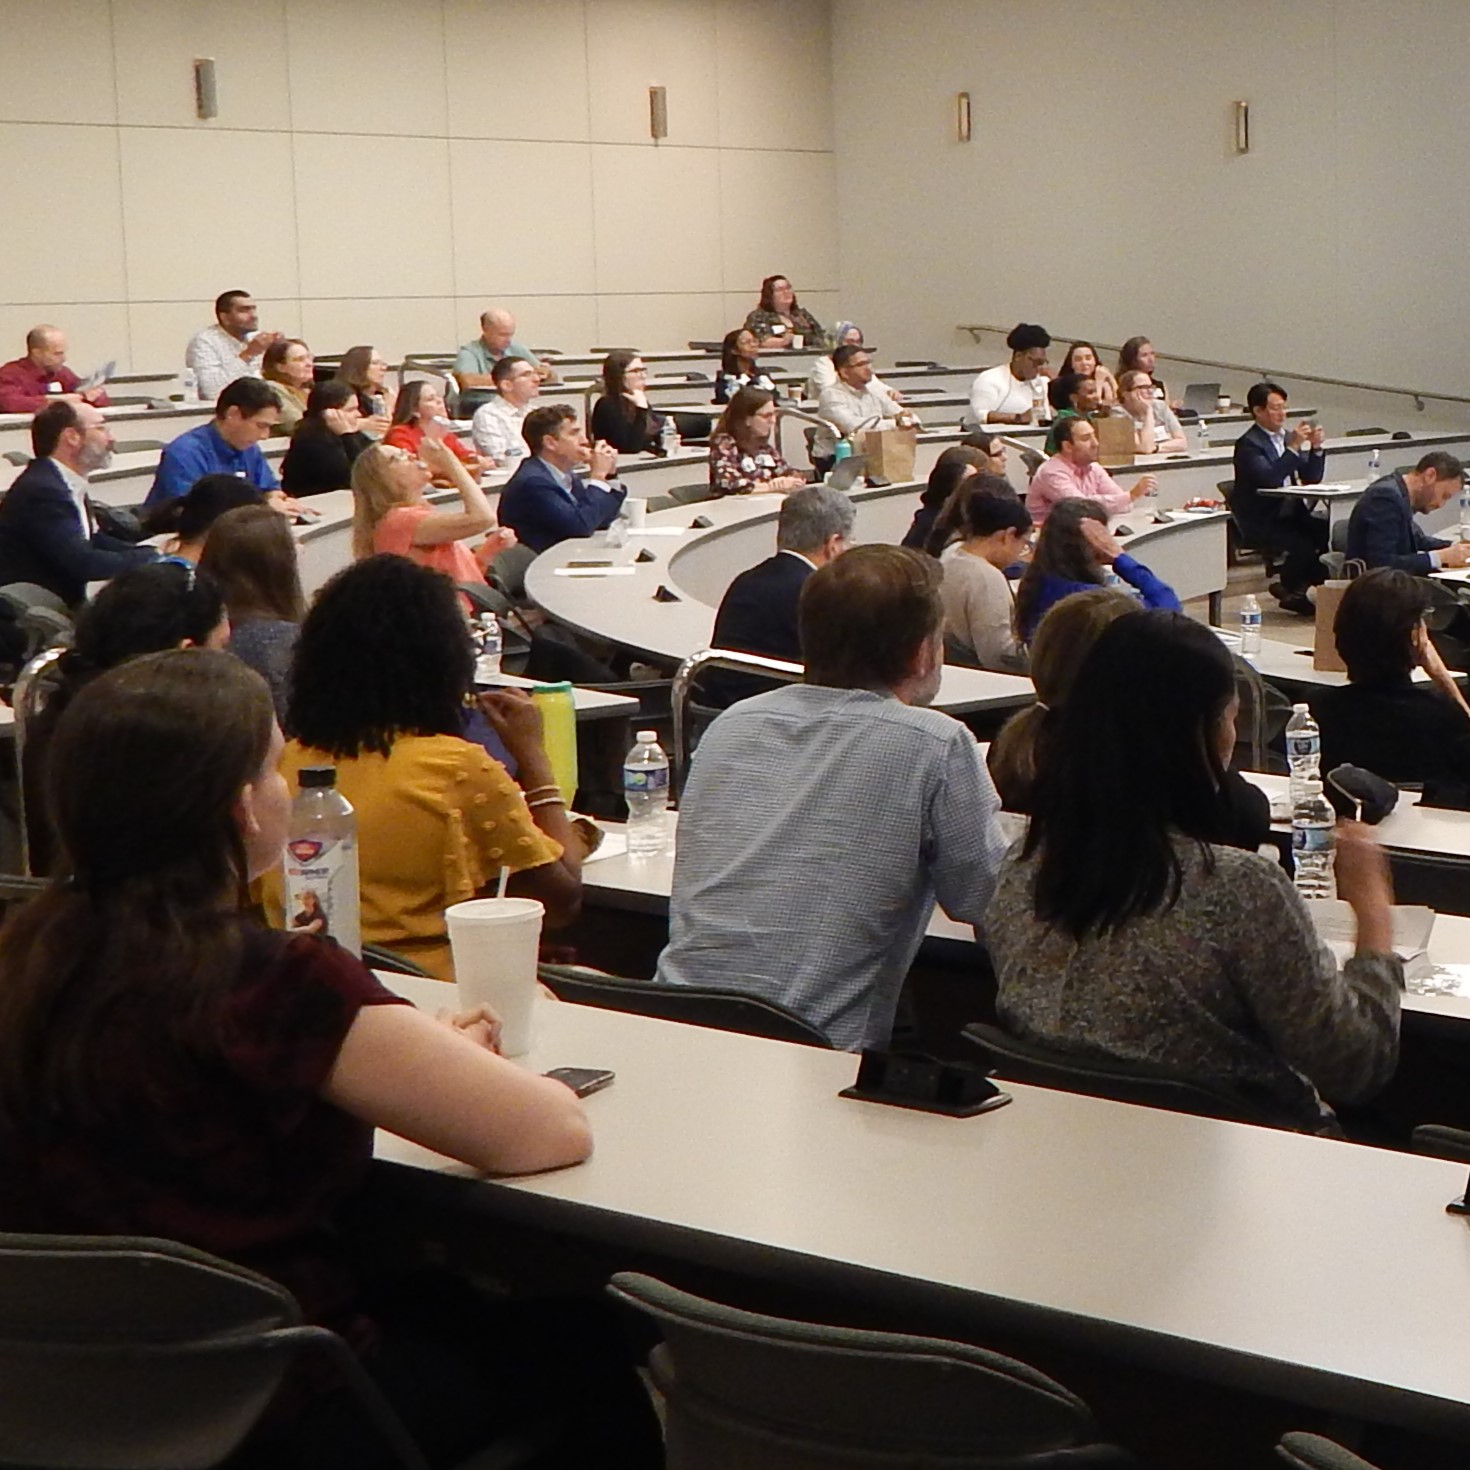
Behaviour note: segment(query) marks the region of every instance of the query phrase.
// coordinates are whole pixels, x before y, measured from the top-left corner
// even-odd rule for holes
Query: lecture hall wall
[[[1116,343],[1136,332],[1180,353],[1470,395],[1470,361],[1464,325],[1470,228],[1470,115],[1464,69],[1470,50],[1470,5],[1463,0],[1228,0],[1024,0],[837,0],[832,13],[843,301],[884,351],[942,353],[954,361],[976,360],[956,323],[1032,321]],[[1231,152],[1232,102],[1251,101],[1252,151]],[[956,142],[953,101],[960,90],[973,94],[973,143]]]
[[[788,271],[821,317],[836,311],[835,193],[828,0],[248,0],[4,0],[0,59],[0,170],[7,206],[0,260],[0,359],[16,354],[25,328],[47,319],[70,330],[73,363],[83,370],[110,356],[141,371],[174,366],[220,290],[243,286],[260,300],[263,325],[303,337],[324,352],[371,340],[389,353],[449,347],[476,334],[480,309],[501,302],[518,312],[524,341],[574,347],[621,343],[657,348],[718,335],[744,318],[765,273]],[[194,117],[192,60],[216,58],[221,113],[208,123]],[[647,87],[668,87],[670,136],[658,145],[649,139]]]

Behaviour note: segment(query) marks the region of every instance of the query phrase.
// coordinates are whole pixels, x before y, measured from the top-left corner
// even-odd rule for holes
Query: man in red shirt
[[[108,396],[100,386],[81,392],[79,379],[65,364],[67,341],[65,334],[55,326],[42,325],[32,328],[26,336],[26,356],[0,366],[0,413],[35,413],[49,402],[63,399],[75,402],[87,402],[99,407],[109,404]]]

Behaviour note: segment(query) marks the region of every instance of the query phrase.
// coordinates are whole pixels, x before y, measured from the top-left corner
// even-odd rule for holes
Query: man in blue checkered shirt
[[[887,1045],[900,990],[937,901],[954,920],[977,923],[987,907],[1005,845],[997,819],[999,801],[972,733],[957,720],[927,707],[938,692],[943,656],[939,567],[933,560],[901,546],[854,547],[811,575],[802,592],[799,617],[806,680],[744,701],[719,716],[701,740],[680,805],[668,945],[658,965],[658,981],[742,991],[784,1005],[822,1030],[838,1048]]]

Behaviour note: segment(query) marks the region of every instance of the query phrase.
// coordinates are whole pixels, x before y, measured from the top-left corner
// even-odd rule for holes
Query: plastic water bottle
[[[498,617],[493,613],[484,613],[476,621],[474,634],[478,649],[475,665],[474,678],[476,684],[494,683],[502,671],[503,633]]]
[[[200,397],[197,374],[193,369],[185,367],[180,376],[182,399],[185,403],[194,404],[200,402]]]
[[[1369,451],[1367,470],[1370,482],[1380,477],[1381,451],[1376,446]]]
[[[660,451],[666,457],[677,453],[681,446],[680,437],[672,415],[664,416],[660,431]]]
[[[1032,388],[1033,394],[1033,410],[1034,422],[1038,424],[1046,423],[1050,417],[1050,408],[1047,392],[1046,381],[1039,377],[1033,380]]]
[[[1243,602],[1240,615],[1241,653],[1245,656],[1256,655],[1261,652],[1262,642],[1262,615],[1258,600],[1254,594],[1248,594]]]
[[[1306,703],[1298,703],[1293,706],[1293,712],[1286,727],[1285,742],[1290,774],[1290,797],[1294,807],[1300,801],[1309,782],[1318,782],[1320,791],[1320,730]]]
[[[1202,415],[1197,422],[1196,430],[1197,448],[1200,453],[1205,453],[1210,449],[1209,429],[1206,421]]]
[[[361,956],[359,871],[356,816],[350,803],[336,790],[336,770],[332,767],[306,767],[299,772],[299,793],[293,803],[288,835],[283,855],[286,929],[328,936],[355,955]]]
[[[658,742],[656,731],[640,730],[624,764],[623,784],[628,813],[626,832],[629,855],[651,855],[664,851],[667,839],[667,809],[669,790],[669,761]]]
[[[1332,899],[1336,897],[1334,870],[1335,852],[1336,814],[1323,795],[1320,779],[1305,782],[1302,795],[1293,801],[1292,844],[1295,886],[1302,899]]]

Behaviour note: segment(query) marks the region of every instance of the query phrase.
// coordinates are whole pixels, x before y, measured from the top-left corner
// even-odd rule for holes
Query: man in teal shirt
[[[481,335],[459,349],[452,370],[461,390],[493,388],[491,373],[496,363],[506,357],[523,359],[534,365],[543,382],[557,381],[555,373],[532,352],[514,339],[516,324],[514,316],[503,309],[492,309],[481,314]]]

